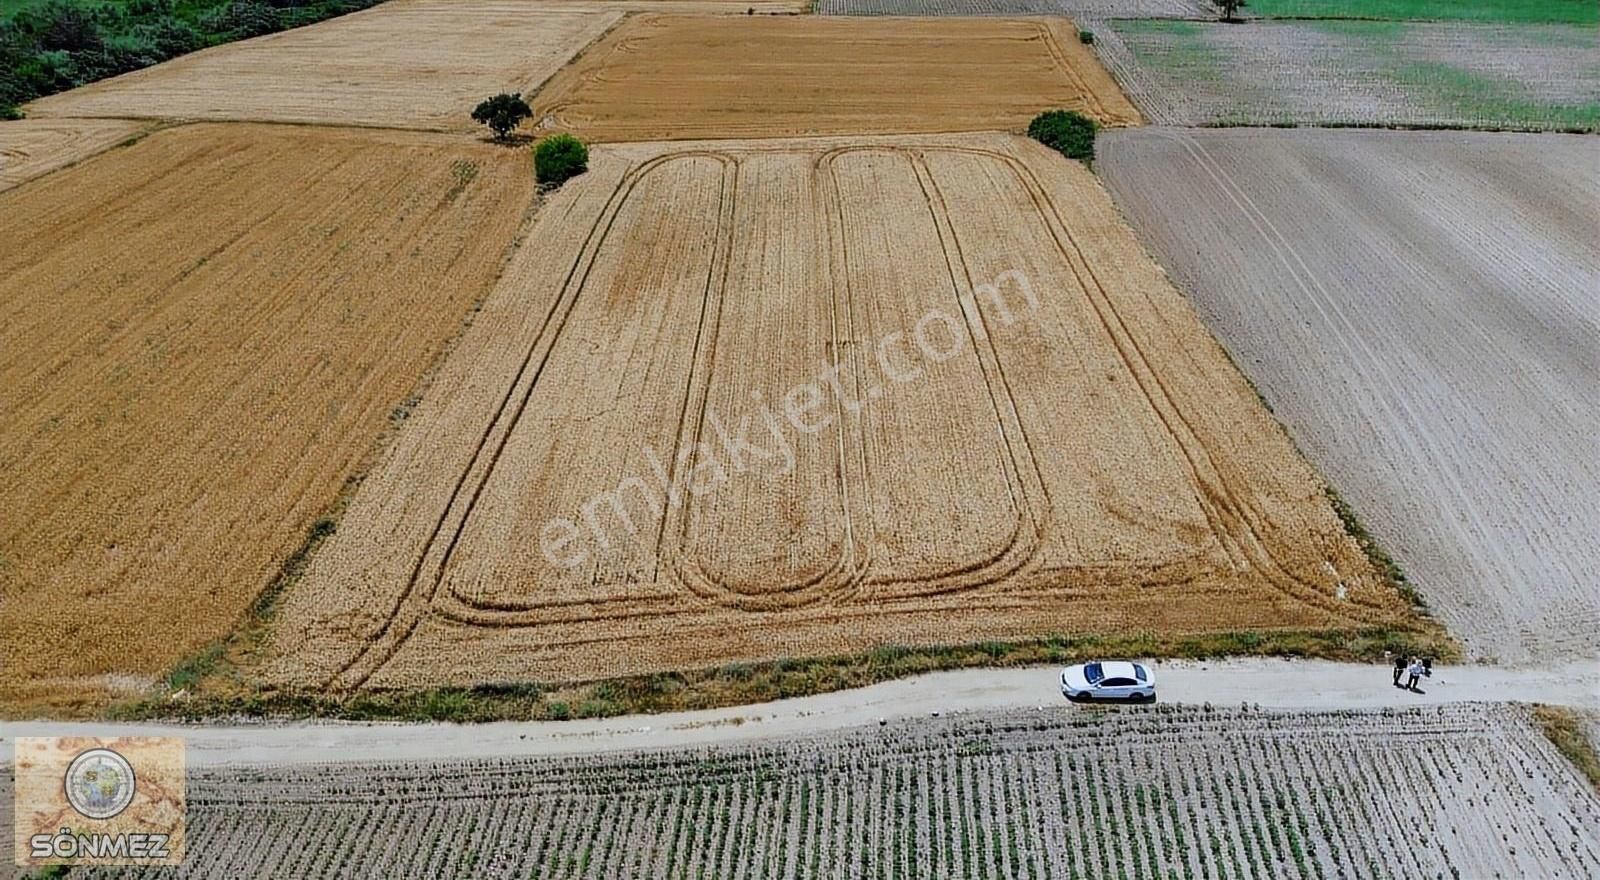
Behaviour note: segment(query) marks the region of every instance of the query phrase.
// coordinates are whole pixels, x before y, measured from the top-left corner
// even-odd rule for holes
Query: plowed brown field
[[[0,123],[0,190],[7,189],[103,150],[135,134],[147,124],[123,120],[71,120],[25,119]]]
[[[525,154],[423,135],[238,125],[171,129],[0,195],[0,410],[0,679],[0,706],[9,712],[51,703],[59,708],[119,682],[107,672],[152,677],[230,630],[336,495],[495,275],[533,193]]]
[[[1426,132],[1142,129],[1102,140],[1100,171],[1120,203],[1263,393],[1303,450],[1360,510],[1372,531],[1395,556],[1439,617],[1477,656],[1526,665],[1599,655],[1600,591],[1600,397],[1600,143],[1588,136]]]
[[[471,129],[470,110],[483,96],[502,91],[531,91],[623,16],[625,6],[544,4],[520,0],[400,0],[318,24],[196,52],[162,64],[37,100],[27,107],[30,116],[163,118],[280,121],[438,129]]]
[[[381,463],[357,491],[338,531],[284,600],[268,676],[283,684],[337,689],[621,675],[753,659],[830,654],[889,642],[922,644],[1117,630],[1184,632],[1400,623],[1406,613],[1337,520],[1316,478],[1162,272],[1144,254],[1091,174],[1032,142],[998,134],[920,138],[648,144],[596,148],[590,172],[568,184],[546,208],[496,290]]]
[[[1040,110],[1060,107],[1082,111],[1109,125],[1138,124],[1138,113],[1065,19],[973,20],[638,15],[623,24],[550,80],[533,105],[543,124],[570,129],[589,139],[605,141],[830,134],[939,132],[1022,128]]]

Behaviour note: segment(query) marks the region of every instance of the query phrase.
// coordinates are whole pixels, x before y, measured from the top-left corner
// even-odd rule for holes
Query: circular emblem
[[[73,808],[87,818],[99,820],[108,819],[121,813],[133,799],[135,788],[135,775],[129,762],[117,752],[106,748],[94,748],[79,754],[70,764],[65,774],[64,785],[67,798]]]

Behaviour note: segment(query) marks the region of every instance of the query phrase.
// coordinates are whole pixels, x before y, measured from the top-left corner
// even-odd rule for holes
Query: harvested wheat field
[[[1140,117],[1064,19],[980,20],[674,16],[645,14],[631,18],[552,78],[533,105],[542,126],[570,129],[586,139],[604,141],[1020,129],[1041,110],[1059,107],[1082,111],[1109,125],[1138,124]]]
[[[142,684],[231,630],[335,497],[494,277],[533,194],[525,157],[513,151],[412,134],[238,125],[199,125],[165,131],[0,195],[0,405],[0,599],[0,710],[18,714],[49,701],[61,712],[86,694]]]
[[[8,189],[33,178],[81,160],[131,138],[147,127],[146,123],[121,120],[71,120],[26,119],[0,123],[0,190]]]
[[[360,487],[338,530],[285,598],[267,677],[292,687],[345,689],[513,679],[578,679],[869,648],[1117,630],[1183,632],[1405,624],[1407,613],[1342,527],[1316,478],[1157,267],[1148,260],[1091,174],[1032,142],[1000,134],[929,139],[802,140],[607,147],[547,205],[505,277],[384,460]]]
[[[1308,455],[1360,512],[1441,618],[1476,654],[1514,663],[1595,654],[1600,562],[1600,410],[1600,240],[1600,163],[1594,137],[1451,133],[1140,130],[1105,138],[1099,165],[1117,199]]]
[[[397,0],[310,26],[203,50],[155,66],[37,100],[26,107],[31,117],[123,117],[274,121],[455,130],[477,128],[468,114],[484,96],[502,91],[531,91],[623,16],[625,7],[545,4],[523,0]]]
[[[1341,877],[1435,880],[1440,877],[1592,877],[1600,873],[1600,797],[1533,727],[1522,706],[1466,704],[1439,708],[1357,712],[1262,711],[1237,708],[1070,709],[964,715],[729,747],[645,751],[613,755],[291,767],[249,765],[190,769],[187,791],[189,858],[183,867],[133,876],[322,876],[326,866],[358,865],[369,876],[521,878],[968,878],[1179,877],[1212,880],[1317,880]],[[125,877],[128,869],[89,868],[73,877]]]
[[[535,0],[547,6],[568,6],[582,8],[619,9],[631,12],[743,15],[777,15],[802,14],[808,10],[809,0]]]

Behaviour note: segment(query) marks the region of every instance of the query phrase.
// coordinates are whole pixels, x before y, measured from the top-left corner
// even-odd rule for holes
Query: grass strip
[[[1143,633],[1056,637],[1018,642],[992,641],[956,646],[885,646],[865,652],[827,657],[730,664],[711,668],[568,683],[512,682],[412,690],[362,692],[345,696],[255,688],[229,690],[223,683],[178,700],[163,694],[113,707],[108,719],[126,721],[201,721],[228,717],[284,720],[322,718],[355,721],[485,722],[507,720],[561,720],[711,709],[834,692],[940,670],[1068,663],[1103,657],[1207,659],[1234,656],[1284,657],[1379,662],[1386,652],[1432,656],[1446,663],[1460,658],[1460,649],[1437,628],[1413,630],[1375,628],[1354,630],[1226,632],[1172,636]],[[1041,683],[1041,699],[1050,696],[1050,683]]]
[[[1595,746],[1586,733],[1581,719],[1576,711],[1569,707],[1537,704],[1533,708],[1532,715],[1542,732],[1567,760],[1600,792],[1600,757]]]

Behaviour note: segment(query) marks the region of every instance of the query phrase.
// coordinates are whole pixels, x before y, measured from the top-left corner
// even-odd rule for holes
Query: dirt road
[[[936,673],[849,691],[718,710],[568,722],[512,722],[467,726],[443,724],[337,724],[207,727],[30,722],[7,724],[0,731],[0,764],[10,764],[14,737],[57,735],[175,735],[187,738],[190,766],[406,761],[594,753],[634,749],[734,743],[844,729],[900,718],[970,711],[1064,707],[1051,666],[1000,670],[981,669]],[[1438,667],[1419,695],[1390,687],[1387,667],[1318,661],[1245,659],[1210,662],[1164,662],[1156,665],[1162,701],[1234,705],[1245,702],[1271,708],[1350,709],[1476,701],[1534,701],[1600,709],[1600,663],[1590,661],[1540,669],[1485,666]]]

